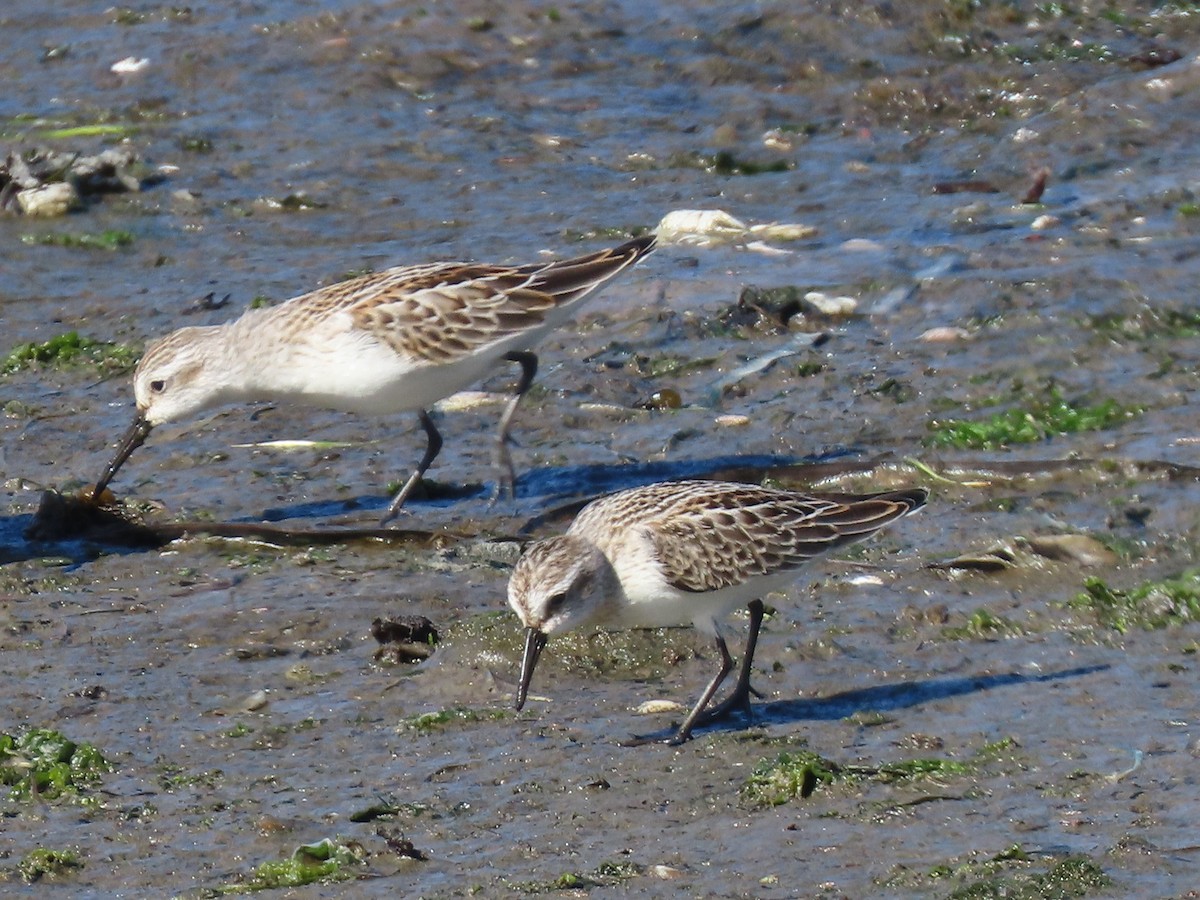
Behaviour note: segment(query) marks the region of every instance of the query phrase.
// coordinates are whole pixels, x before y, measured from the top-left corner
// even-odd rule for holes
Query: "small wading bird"
[[[538,357],[529,350],[544,334],[564,322],[586,296],[652,251],[656,238],[649,235],[594,254],[563,261],[514,266],[467,263],[441,263],[393,268],[328,286],[270,308],[248,311],[235,321],[215,326],[182,328],[149,345],[133,376],[137,415],[93,491],[95,502],[132,452],[144,443],[153,426],[193,415],[206,408],[239,401],[270,400],[372,415],[416,410],[427,437],[426,453],[391,503],[381,524],[393,519],[440,450],[443,440],[426,410],[429,405],[481,379],[501,358],[519,364],[522,377],[499,422],[497,460],[500,471],[496,496],[514,490],[515,479],[508,447],[508,430],[518,403],[535,378]]]
[[[690,623],[714,637],[721,666],[668,744],[687,742],[693,730],[741,709],[749,715],[751,665],[764,612],[761,596],[790,584],[799,568],[814,557],[861,540],[926,504],[927,490],[916,489],[867,494],[808,494],[744,484],[687,481],[655,484],[616,493],[585,506],[564,535],[531,543],[517,562],[508,585],[508,601],[527,631],[515,707],[523,708],[536,662],[550,635],[581,627],[618,629],[663,627]],[[722,703],[707,707],[734,664],[716,620],[743,604],[750,610],[749,633],[735,688]]]

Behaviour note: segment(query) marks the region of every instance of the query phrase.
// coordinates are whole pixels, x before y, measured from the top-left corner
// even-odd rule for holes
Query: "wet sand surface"
[[[293,529],[371,528],[424,446],[414,414],[376,419],[259,403],[156,429],[111,487],[149,522],[200,522],[195,533],[151,550],[91,539],[26,540],[44,488],[73,493],[96,480],[133,413],[128,368],[95,362],[16,364],[0,378],[0,673],[6,686],[0,733],[43,726],[96,745],[115,764],[89,802],[5,799],[0,866],[14,897],[57,883],[77,897],[204,896],[326,836],[357,850],[356,882],[280,889],[284,896],[637,896],[790,897],[943,896],[993,877],[1024,885],[1073,859],[1104,873],[1090,896],[1183,897],[1199,884],[1195,605],[1155,591],[1126,619],[1072,603],[1090,578],[1120,590],[1176,576],[1194,566],[1200,503],[1195,284],[1200,283],[1200,77],[1194,13],[1179,5],[1112,3],[1103,16],[1019,5],[932,3],[796,10],[784,5],[529,4],[236,3],[212,9],[81,4],[48,24],[44,6],[17,0],[3,9],[0,112],[9,152],[47,145],[88,154],[118,144],[135,150],[150,177],[142,191],[102,195],[63,219],[0,215],[0,353],[70,332],[133,349],[178,326],[216,323],[358,272],[442,258],[524,263],[612,246],[678,209],[721,209],[746,222],[814,225],[804,240],[663,246],[540,344],[540,376],[514,422],[519,498],[490,506],[494,427],[515,372],[499,369],[475,397],[434,414],[447,443],[428,477],[464,497],[414,501],[398,526],[434,535],[420,542],[227,539],[202,532],[202,523],[262,523]],[[548,645],[524,712],[510,712],[522,637],[503,597],[519,534],[555,534],[570,518],[544,513],[596,492],[669,477],[736,470],[808,489],[931,488],[929,508],[774,596],[756,657],[754,721],[704,730],[685,747],[620,745],[630,734],[667,733],[682,713],[636,714],[646,700],[693,702],[716,664],[714,650],[690,630],[582,636]],[[746,789],[757,766],[803,748],[845,767],[937,758],[965,765],[929,776],[820,783],[810,796],[769,806]],[[983,448],[933,444],[937,424],[1062,403],[1093,411],[1109,402],[1127,411],[1096,429]],[[372,620],[425,615],[442,640],[420,664],[377,660]],[[13,867],[34,848],[73,849],[83,866],[27,886]],[[771,312],[811,292],[857,301],[845,314]],[[132,236],[112,251],[49,241],[109,230]],[[49,130],[98,124],[126,132],[56,138]],[[127,75],[109,69],[127,56],[149,62]],[[290,440],[328,442],[290,450],[257,444]],[[1040,203],[1020,202],[1046,169]],[[397,854],[401,834],[425,860]],[[651,408],[672,390],[680,408]],[[742,616],[726,629],[740,647]]]

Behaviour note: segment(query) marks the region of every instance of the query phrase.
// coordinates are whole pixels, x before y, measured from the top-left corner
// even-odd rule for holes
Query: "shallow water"
[[[932,503],[845,562],[823,562],[774,605],[757,655],[757,725],[706,732],[684,748],[618,746],[629,733],[668,729],[671,717],[639,718],[630,710],[649,698],[691,702],[712,670],[711,649],[684,633],[637,638],[630,666],[604,640],[549,646],[525,712],[417,731],[399,723],[444,708],[507,711],[519,652],[516,620],[480,618],[503,609],[507,546],[463,540],[436,551],[361,544],[300,549],[195,537],[152,552],[117,552],[85,542],[30,544],[21,537],[44,486],[72,490],[95,480],[132,413],[128,379],[87,366],[29,368],[1,378],[0,671],[9,687],[0,732],[42,725],[97,744],[118,763],[92,813],[59,804],[6,804],[4,868],[36,846],[78,848],[85,867],[61,878],[79,896],[197,895],[324,836],[360,842],[368,855],[361,895],[518,895],[615,861],[644,873],[589,895],[685,893],[707,896],[941,896],[971,879],[922,876],[1022,845],[1037,872],[1069,853],[1089,857],[1114,881],[1111,896],[1179,896],[1198,884],[1194,625],[1121,633],[1063,605],[1091,574],[1125,587],[1195,565],[1197,486],[1191,466],[1198,464],[1196,337],[1164,316],[1195,309],[1200,63],[1194,55],[1153,70],[1130,60],[1148,47],[1194,47],[1195,19],[1173,7],[1118,3],[1105,18],[936,4],[850,9],[684,3],[669,14],[627,4],[540,5],[237,3],[190,13],[80,3],[48,25],[42,6],[15,0],[1,12],[0,114],[8,148],[38,146],[44,125],[129,124],[129,142],[166,180],[138,194],[110,195],[62,221],[0,216],[2,351],[67,332],[135,345],[179,326],[227,320],[259,296],[275,302],[352,272],[432,259],[530,260],[597,249],[680,208],[723,209],[748,222],[805,222],[819,233],[774,255],[733,247],[663,247],[540,345],[541,372],[514,426],[521,495],[514,504],[486,505],[497,404],[439,414],[447,444],[430,477],[481,488],[465,500],[415,503],[405,525],[502,536],[567,499],[716,462],[833,459],[867,470],[835,488],[929,484]],[[113,487],[170,520],[372,523],[422,448],[413,415],[381,421],[262,405],[156,430]],[[1003,763],[944,782],[836,787],[766,810],[739,793],[755,764],[799,743],[845,765],[932,756],[963,760],[1006,736],[1018,747]],[[934,419],[980,417],[1054,384],[1066,398],[1146,407],[1123,425],[999,450],[935,450],[924,443]],[[950,573],[925,566],[1011,538],[1090,533],[1118,551],[1100,566],[1036,559],[1015,571]],[[795,317],[786,330],[730,312],[745,285],[854,296],[860,315]],[[447,638],[432,660],[414,669],[376,665],[370,621],[404,613],[430,616]],[[792,341],[790,330],[826,331],[830,339],[710,395],[729,372]],[[21,242],[24,235],[129,230],[133,245],[111,252]],[[719,153],[787,171],[730,176],[699,164]],[[286,453],[242,445],[293,438],[347,442],[347,447]],[[375,831],[400,829],[429,860],[398,860]],[[384,823],[350,820],[382,797],[409,810]],[[638,405],[663,387],[680,392],[683,409],[651,412]],[[981,609],[1015,627],[954,636]],[[1018,204],[1040,166],[1051,170],[1042,206]],[[991,181],[998,193],[934,193],[938,182]],[[150,60],[141,74],[117,77],[108,67],[128,55]],[[963,485],[934,480],[902,462],[912,456]],[[231,300],[219,311],[188,312],[208,292]],[[965,340],[922,340],[940,326],[965,328]],[[294,896],[336,896],[337,886],[293,889]],[[115,138],[65,141],[88,153]],[[484,386],[503,391],[514,375],[503,371]]]

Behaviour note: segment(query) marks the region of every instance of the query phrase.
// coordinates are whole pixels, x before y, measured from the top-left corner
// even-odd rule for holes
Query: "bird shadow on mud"
[[[853,689],[818,699],[777,700],[752,705],[749,723],[743,716],[734,715],[729,720],[698,730],[697,734],[740,730],[745,727],[812,721],[833,721],[845,719],[857,713],[877,713],[909,708],[940,700],[1011,686],[1038,684],[1085,676],[1111,668],[1111,664],[1101,663],[1039,674],[1006,673],[1002,674],[927,679]],[[651,740],[666,739],[674,732],[665,729],[661,734],[647,735]]]

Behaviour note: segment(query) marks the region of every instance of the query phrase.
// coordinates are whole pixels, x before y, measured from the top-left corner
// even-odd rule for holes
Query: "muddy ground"
[[[278,890],[285,896],[674,895],[725,897],[1027,896],[1184,897],[1199,885],[1195,593],[1102,594],[1172,578],[1196,565],[1197,515],[1200,75],[1195,5],[1113,2],[1100,9],[1028,3],[784,4],[444,4],[276,2],[205,7],[78,5],[49,21],[43,5],[17,0],[0,11],[3,145],[10,151],[133,149],[143,190],[96,195],[66,218],[0,217],[0,353],[74,332],[102,344],[72,361],[12,362],[0,380],[0,669],[5,687],[0,733],[48,727],[101,748],[115,769],[77,799],[4,800],[0,852],[6,895],[199,896],[250,880],[257,867],[328,836],[360,856],[341,871],[360,880]],[[213,323],[360,271],[441,258],[524,262],[612,245],[677,209],[722,209],[748,223],[802,223],[818,230],[806,240],[663,247],[542,343],[540,380],[516,419],[519,499],[489,506],[497,400],[436,414],[448,444],[429,475],[440,487],[471,486],[463,498],[415,501],[401,526],[443,535],[433,542],[276,543],[193,535],[153,550],[24,538],[45,487],[70,492],[95,481],[132,414],[128,364],[148,339],[183,325]],[[667,732],[680,713],[635,714],[645,700],[693,701],[716,661],[691,631],[589,636],[549,645],[525,711],[510,712],[521,635],[502,598],[519,531],[550,508],[598,491],[692,472],[737,469],[811,489],[928,485],[930,506],[842,560],[823,561],[772,606],[757,655],[755,721],[704,731],[686,747],[620,745],[630,733]],[[372,525],[422,448],[414,415],[375,420],[260,404],[157,430],[113,483],[116,493],[155,522],[261,522],[308,530]],[[757,767],[804,748],[842,767],[938,761],[931,774],[834,780],[775,806],[748,787]],[[374,618],[427,615],[443,639],[426,663],[375,659]],[[980,447],[937,443],[948,422],[978,423],[1010,411],[1012,429]],[[16,867],[37,848],[72,851],[80,864],[27,885]],[[825,315],[789,302],[812,291],[856,301],[848,315]],[[1016,443],[1019,426],[1065,404],[1069,420]],[[278,439],[331,442],[296,451],[254,445]],[[644,408],[669,388],[681,408]],[[503,392],[514,374],[502,371],[480,388]]]

